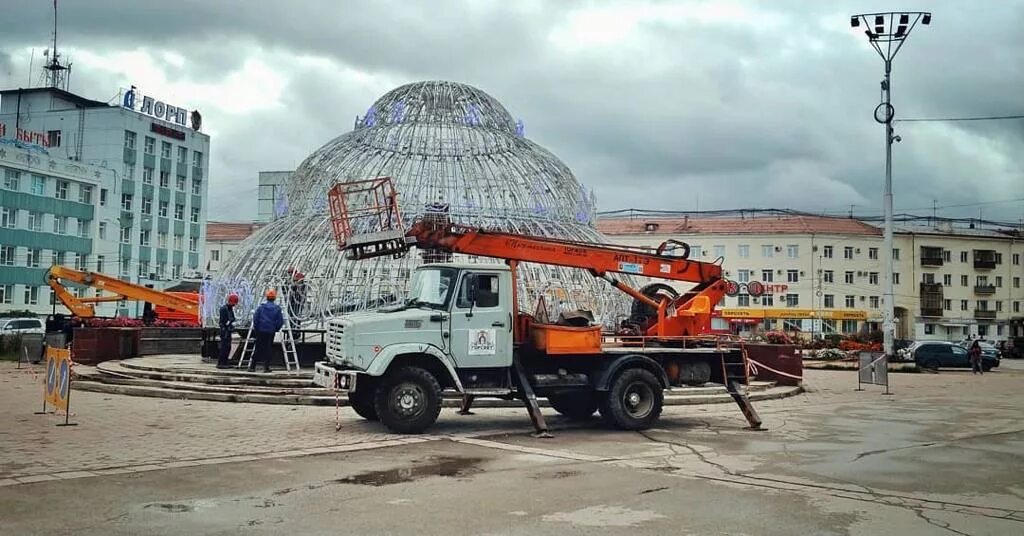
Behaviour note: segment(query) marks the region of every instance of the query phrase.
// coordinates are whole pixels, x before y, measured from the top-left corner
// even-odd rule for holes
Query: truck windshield
[[[423,305],[433,308],[444,308],[447,304],[448,300],[457,277],[457,270],[450,268],[423,268],[414,272],[412,280],[408,305]]]

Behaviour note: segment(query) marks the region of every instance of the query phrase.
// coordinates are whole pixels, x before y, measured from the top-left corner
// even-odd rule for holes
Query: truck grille
[[[332,359],[344,357],[344,325],[339,320],[333,320],[329,322],[326,349],[326,353],[327,357]]]

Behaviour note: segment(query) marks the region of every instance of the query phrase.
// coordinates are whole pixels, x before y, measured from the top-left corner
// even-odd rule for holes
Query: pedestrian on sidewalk
[[[972,368],[972,373],[977,374],[983,374],[982,359],[982,351],[978,340],[975,340],[970,347],[968,351],[968,358]]]
[[[236,319],[234,312],[234,306],[238,304],[239,298],[237,294],[232,293],[227,298],[226,303],[219,309],[219,323],[220,333],[219,349],[217,369],[227,369],[232,367],[229,362],[232,336]]]
[[[270,372],[270,360],[273,342],[276,332],[283,327],[284,321],[281,309],[275,302],[277,295],[275,289],[270,289],[265,293],[266,301],[257,308],[252,319],[252,326],[255,333],[255,351],[254,356],[248,367],[249,372],[254,372],[257,361],[262,360],[264,367],[264,372]]]

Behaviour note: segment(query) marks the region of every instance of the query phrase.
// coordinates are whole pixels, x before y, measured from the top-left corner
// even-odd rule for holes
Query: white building
[[[249,223],[231,223],[210,221],[207,227],[206,241],[204,246],[207,262],[205,268],[206,273],[210,275],[218,273],[227,261],[232,258],[242,242],[249,236],[265,224],[257,222]]]
[[[210,138],[198,130],[201,119],[198,115],[130,91],[119,107],[91,100],[60,89],[46,88],[0,90],[0,138],[18,140],[41,147],[49,155],[109,169],[115,176],[105,187],[108,205],[118,209],[107,221],[108,231],[120,241],[119,247],[87,252],[86,266],[93,266],[100,255],[109,264],[103,271],[134,281],[162,288],[181,278],[199,275],[204,263],[201,245],[205,242]],[[38,239],[25,235],[14,247],[35,247]],[[192,127],[184,126],[190,116]],[[29,210],[18,204],[17,210]]]
[[[757,329],[781,329],[809,334],[847,333],[880,328],[884,273],[880,260],[881,230],[876,226],[853,219],[792,214],[781,211],[737,217],[709,217],[601,219],[597,227],[616,244],[655,247],[669,238],[689,243],[692,257],[709,262],[721,258],[725,277],[738,283],[740,293],[721,302],[712,326],[717,330],[744,333]],[[895,268],[894,273],[897,338],[958,340],[969,334],[995,340],[1024,335],[1021,328],[1023,292],[1020,286],[1024,241],[1018,230],[960,229],[948,223],[941,226],[898,224],[894,241]],[[761,282],[766,293],[759,297],[752,296],[746,285]]]

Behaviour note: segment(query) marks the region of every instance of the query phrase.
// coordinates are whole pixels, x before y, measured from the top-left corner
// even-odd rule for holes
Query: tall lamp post
[[[880,103],[874,110],[874,119],[885,126],[885,138],[886,156],[883,207],[885,220],[882,260],[884,265],[883,329],[884,339],[884,353],[892,357],[895,325],[893,279],[893,204],[892,181],[892,143],[902,141],[893,131],[894,108],[891,104],[891,73],[892,61],[913,29],[919,22],[923,25],[929,25],[931,21],[931,12],[889,12],[852,15],[850,22],[853,28],[865,27],[865,33],[871,45],[884,61],[884,77],[881,83]]]

